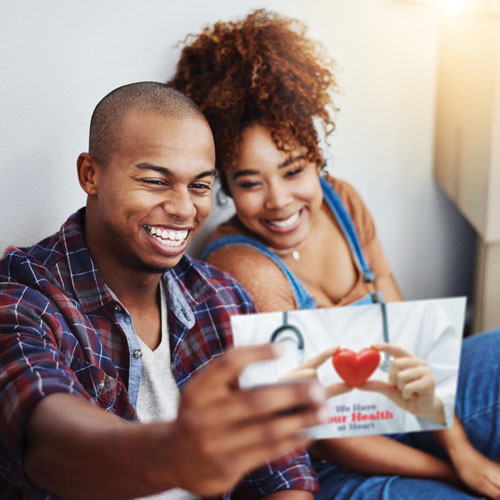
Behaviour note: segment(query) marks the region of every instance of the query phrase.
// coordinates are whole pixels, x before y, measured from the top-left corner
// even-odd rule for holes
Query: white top
[[[175,419],[177,415],[180,396],[180,392],[171,370],[170,351],[167,318],[166,294],[162,283],[160,287],[161,301],[161,336],[160,343],[155,350],[151,350],[142,340],[138,338],[142,353],[142,370],[137,401],[137,412],[140,419],[144,423],[161,420],[168,421]],[[136,500],[148,499],[155,500],[190,500],[200,498],[182,489],[173,489],[165,492],[141,498]]]

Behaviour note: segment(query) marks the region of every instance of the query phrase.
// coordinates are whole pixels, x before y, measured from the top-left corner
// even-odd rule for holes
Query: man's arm
[[[273,347],[267,345],[234,350],[220,357],[188,383],[182,395],[178,418],[171,423],[159,422],[147,424],[129,423],[96,407],[82,398],[66,394],[53,394],[42,399],[35,407],[28,420],[26,431],[27,443],[24,462],[26,472],[32,481],[43,488],[71,499],[116,499],[143,496],[175,487],[180,487],[202,496],[218,495],[234,486],[247,472],[269,460],[274,460],[291,451],[305,446],[309,441],[300,433],[303,428],[321,423],[318,414],[325,398],[318,383],[305,382],[284,384],[241,390],[235,388],[238,374],[248,363],[274,357]]]

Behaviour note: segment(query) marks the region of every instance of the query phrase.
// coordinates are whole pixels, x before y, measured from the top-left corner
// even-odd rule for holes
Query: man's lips
[[[171,255],[176,255],[184,251],[187,244],[188,236],[192,229],[179,229],[167,228],[160,226],[155,226],[143,225],[144,228],[155,248],[163,253]]]
[[[269,219],[261,218],[261,222],[271,231],[280,233],[284,233],[295,230],[300,224],[305,209],[303,208],[284,218],[279,218]]]

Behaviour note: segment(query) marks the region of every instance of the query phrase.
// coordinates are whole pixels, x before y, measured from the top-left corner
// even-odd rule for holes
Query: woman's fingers
[[[327,399],[344,394],[351,391],[353,388],[344,383],[335,383],[326,387],[326,395]]]
[[[302,364],[299,368],[312,368],[316,369],[335,354],[339,350],[339,346],[335,346],[324,350],[319,354],[309,359]]]
[[[309,368],[304,369],[300,368],[295,369],[290,371],[278,378],[278,382],[298,380],[317,380],[317,373],[315,369]]]
[[[399,346],[391,344],[385,343],[376,343],[371,346],[381,352],[387,353],[395,358],[412,357],[412,355]]]

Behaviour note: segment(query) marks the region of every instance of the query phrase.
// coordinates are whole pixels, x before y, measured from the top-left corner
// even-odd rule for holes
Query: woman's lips
[[[284,218],[266,219],[262,218],[261,222],[271,231],[279,233],[284,233],[292,231],[296,229],[300,224],[304,212],[304,208],[303,208],[288,217]]]

